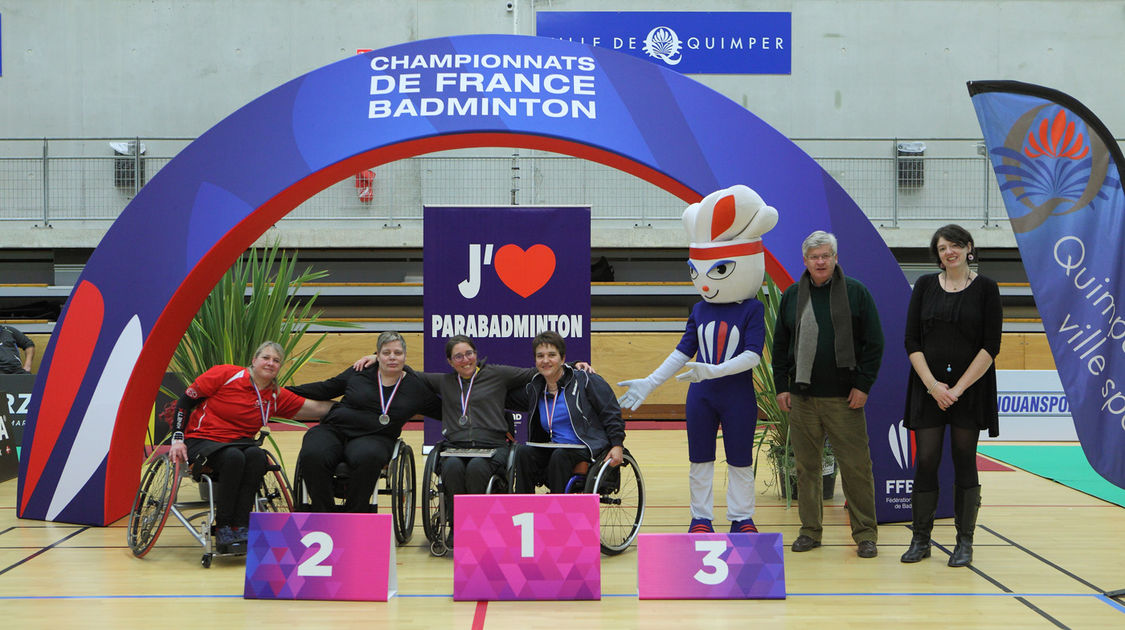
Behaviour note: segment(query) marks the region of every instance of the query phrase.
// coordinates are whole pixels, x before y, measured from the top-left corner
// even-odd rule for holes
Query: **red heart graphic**
[[[551,278],[555,269],[556,258],[552,249],[542,244],[533,245],[525,251],[517,245],[509,244],[500,248],[495,254],[494,265],[498,276],[507,287],[522,297],[527,298],[545,285]]]

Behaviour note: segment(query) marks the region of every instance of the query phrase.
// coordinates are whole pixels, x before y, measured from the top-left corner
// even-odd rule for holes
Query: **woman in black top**
[[[916,562],[930,555],[930,539],[938,497],[938,473],[946,424],[950,427],[952,460],[955,472],[954,502],[957,545],[948,562],[949,566],[968,566],[972,560],[972,540],[981,497],[976,465],[976,451],[980,430],[988,429],[990,437],[998,435],[997,389],[994,360],[1001,346],[1002,312],[997,283],[969,268],[976,255],[971,235],[958,225],[948,225],[938,229],[931,239],[930,250],[943,272],[922,277],[915,283],[907,316],[905,345],[913,368],[908,386],[904,424],[915,432],[916,447],[915,472],[912,499],[914,537],[901,562]]]
[[[292,387],[292,391],[306,398],[324,400],[343,395],[342,399],[332,407],[319,425],[308,430],[303,441],[300,456],[301,475],[310,496],[312,512],[334,511],[332,481],[336,465],[345,460],[350,468],[350,480],[344,510],[348,512],[370,512],[370,501],[381,471],[390,460],[395,444],[404,424],[417,413],[441,418],[440,400],[406,365],[406,343],[398,332],[381,333],[377,341],[377,363],[359,371],[351,367],[329,380]]]

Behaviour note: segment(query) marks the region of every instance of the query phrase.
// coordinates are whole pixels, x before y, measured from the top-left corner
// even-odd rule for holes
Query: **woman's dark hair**
[[[967,230],[956,224],[948,224],[937,229],[931,239],[929,250],[934,260],[940,268],[945,269],[937,250],[939,239],[943,238],[947,241],[960,247],[969,247],[968,255],[970,262],[978,257],[971,234]]]
[[[532,343],[533,351],[533,357],[539,346],[546,345],[552,346],[557,350],[561,357],[565,358],[566,354],[566,344],[563,338],[557,333],[553,331],[545,331],[540,333],[534,338]]]
[[[460,343],[465,343],[469,345],[475,353],[477,351],[477,347],[472,339],[464,335],[456,335],[449,338],[445,346],[445,352],[448,359],[452,359],[453,348]]]

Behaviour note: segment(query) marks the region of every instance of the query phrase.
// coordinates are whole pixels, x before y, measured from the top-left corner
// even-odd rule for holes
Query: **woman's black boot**
[[[931,556],[931,534],[934,522],[939,492],[936,490],[921,492],[916,491],[912,493],[913,536],[908,549],[899,559],[904,563],[914,563]]]
[[[969,566],[972,562],[973,554],[972,546],[975,527],[980,504],[980,485],[968,488],[955,487],[955,506],[956,546],[947,564],[951,567]]]

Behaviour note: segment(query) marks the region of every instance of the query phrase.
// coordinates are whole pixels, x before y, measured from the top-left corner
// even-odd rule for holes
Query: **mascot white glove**
[[[619,399],[620,406],[635,411],[653,390],[673,376],[688,361],[689,357],[678,350],[674,350],[660,366],[645,378],[622,381],[616,385],[629,388]]]
[[[719,364],[710,364],[698,362],[687,362],[685,366],[690,369],[676,377],[677,380],[695,383],[704,380],[718,378],[751,370],[760,363],[760,355],[748,350],[732,358]]]

